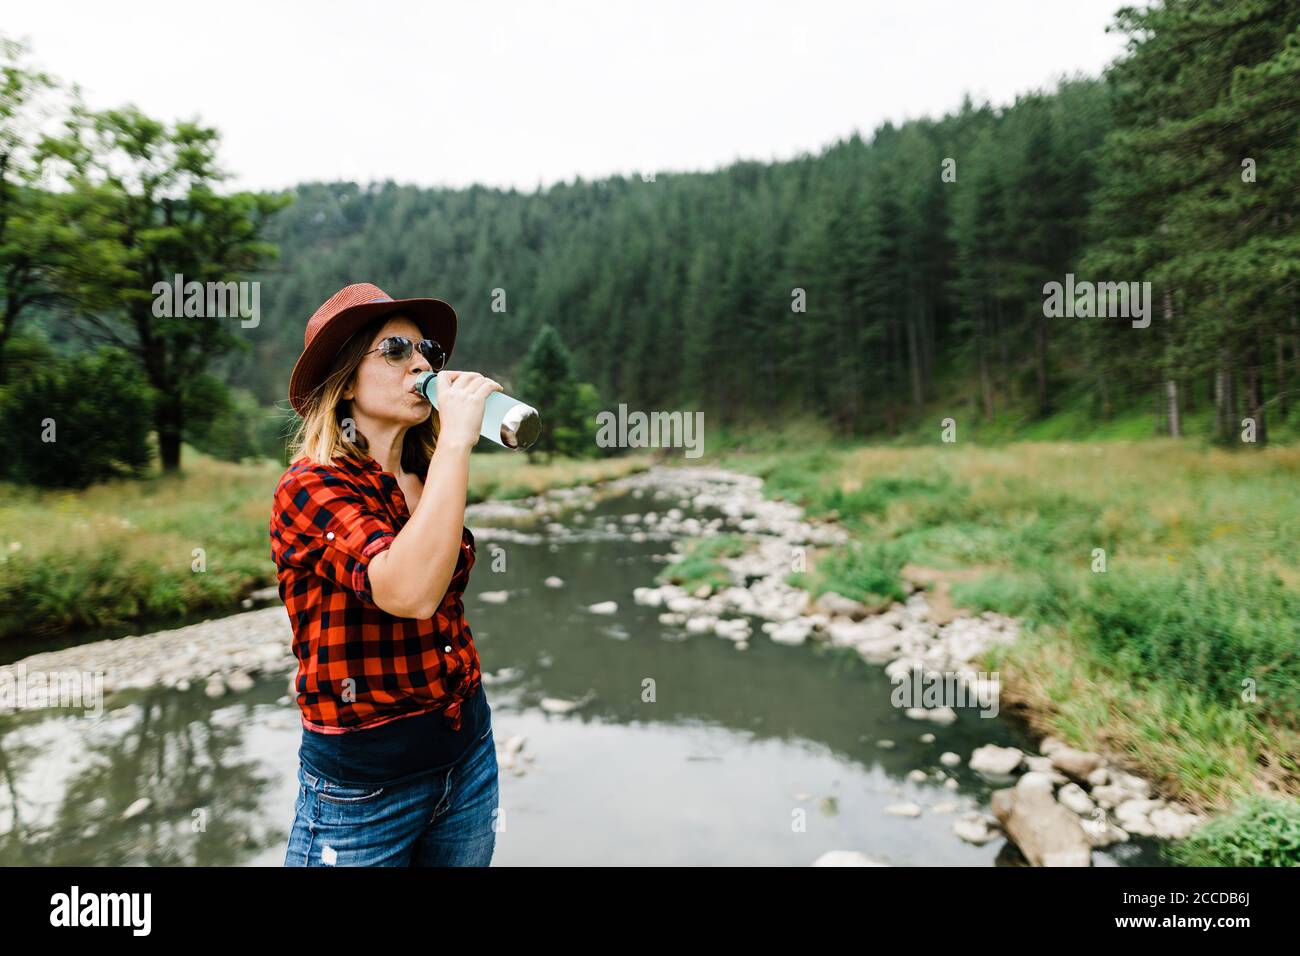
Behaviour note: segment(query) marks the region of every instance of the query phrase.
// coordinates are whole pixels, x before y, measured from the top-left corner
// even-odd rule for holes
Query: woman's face
[[[428,419],[432,410],[431,403],[410,390],[420,374],[431,370],[429,363],[418,349],[412,348],[409,358],[394,365],[379,351],[371,351],[363,357],[342,397],[351,400],[353,410],[360,415],[376,420],[415,426]],[[370,342],[368,348],[374,350],[388,336],[403,335],[415,343],[424,337],[418,326],[405,316],[394,316],[387,321]]]

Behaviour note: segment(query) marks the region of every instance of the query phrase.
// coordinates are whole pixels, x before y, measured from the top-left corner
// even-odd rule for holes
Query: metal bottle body
[[[480,435],[503,447],[517,450],[529,448],[535,441],[540,431],[540,416],[536,409],[499,391],[493,391],[486,398]],[[420,375],[413,388],[437,408],[436,372],[425,372]]]

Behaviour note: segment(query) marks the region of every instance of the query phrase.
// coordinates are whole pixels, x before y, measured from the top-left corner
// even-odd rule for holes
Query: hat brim
[[[311,395],[328,374],[338,353],[351,336],[373,319],[392,313],[403,312],[416,323],[424,336],[436,340],[443,348],[449,361],[454,347],[457,327],[457,316],[453,307],[445,301],[432,298],[411,298],[362,303],[340,311],[323,326],[298,358],[291,374],[289,389],[290,405],[301,415],[305,414]]]

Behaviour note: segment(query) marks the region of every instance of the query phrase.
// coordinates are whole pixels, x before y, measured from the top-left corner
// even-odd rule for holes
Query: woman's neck
[[[405,474],[401,468],[402,453],[407,426],[370,420],[362,420],[359,416],[356,420],[357,430],[365,435],[368,445],[368,454],[379,464],[382,469],[400,478]]]

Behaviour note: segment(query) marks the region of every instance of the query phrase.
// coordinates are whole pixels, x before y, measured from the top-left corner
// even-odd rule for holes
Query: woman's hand
[[[486,398],[493,391],[504,391],[498,383],[476,372],[445,370],[438,373],[435,382],[438,402],[439,424],[438,445],[473,447],[479,439],[484,415]]]

